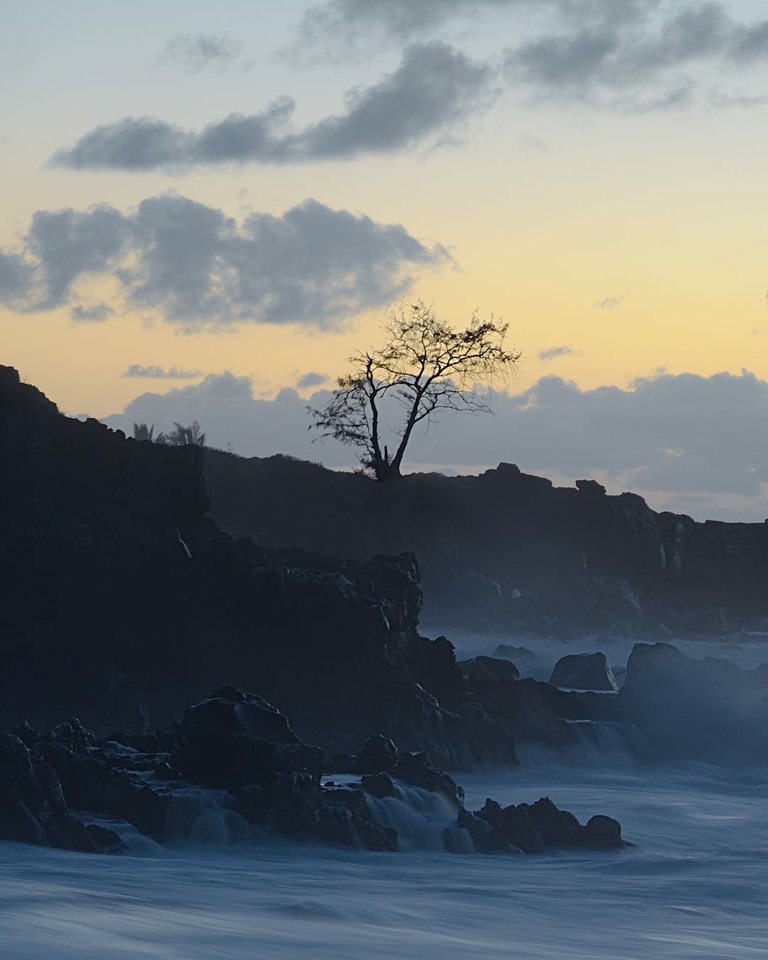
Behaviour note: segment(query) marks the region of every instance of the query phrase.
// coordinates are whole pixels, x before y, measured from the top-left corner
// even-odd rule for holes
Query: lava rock
[[[397,791],[392,777],[385,773],[378,773],[366,775],[361,778],[361,787],[363,791],[378,799],[397,796]]]
[[[550,679],[551,684],[558,687],[578,690],[617,691],[618,686],[610,665],[605,654],[601,652],[590,654],[567,655],[558,660],[552,672]]]
[[[458,807],[463,806],[464,796],[464,791],[451,777],[434,766],[428,755],[423,752],[405,752],[400,755],[399,763],[394,773],[395,778],[417,787],[433,792],[441,793]]]
[[[499,681],[516,681],[521,676],[516,665],[508,659],[482,656],[468,660],[461,661],[459,665],[471,688],[478,684],[487,684]]]
[[[352,772],[362,774],[391,773],[397,768],[399,757],[399,750],[390,738],[379,735],[374,735],[367,740],[362,750],[352,762]]]
[[[11,734],[1,734],[0,739],[0,838],[87,852],[98,852],[97,840],[91,837],[83,825],[70,814],[60,783],[55,773],[43,759],[29,750],[19,738]]]
[[[488,842],[505,845],[529,854],[549,849],[587,848],[598,849],[620,849],[627,845],[622,837],[620,824],[611,818],[600,815],[592,817],[586,826],[581,825],[572,813],[560,809],[548,798],[542,798],[533,804],[524,803],[503,808],[496,802],[489,799],[476,815],[488,823],[493,830],[493,838]]]
[[[322,768],[322,750],[300,742],[283,714],[261,697],[226,686],[186,711],[172,753],[172,762],[185,778],[203,786],[233,789],[260,784],[264,786],[271,784],[277,774],[300,770],[309,772],[315,779],[319,778]]]

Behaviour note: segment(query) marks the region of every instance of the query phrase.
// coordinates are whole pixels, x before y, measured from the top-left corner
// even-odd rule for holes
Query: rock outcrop
[[[614,692],[618,690],[618,684],[605,654],[601,652],[590,654],[567,655],[558,660],[554,667],[549,681],[552,685],[562,688],[581,690],[610,691]]]
[[[418,566],[412,553],[345,560],[293,548],[268,549],[246,538],[232,539],[207,516],[202,449],[135,441],[96,422],[67,419],[36,388],[20,382],[16,371],[0,366],[0,566],[3,576],[3,670],[0,676],[0,725],[26,715],[36,726],[49,727],[58,717],[76,714],[101,734],[114,727],[140,731],[165,724],[214,685],[255,687],[292,717],[298,734],[332,752],[349,751],[361,735],[381,732],[408,750],[428,750],[441,764],[456,767],[515,758],[510,734],[475,703],[467,703],[450,642],[419,637],[417,626],[423,597]]]
[[[585,827],[547,800],[498,812],[490,800],[477,815],[465,809],[463,791],[424,754],[402,751],[381,735],[370,738],[351,766],[371,771],[353,783],[322,782],[322,750],[299,739],[283,714],[262,697],[233,688],[223,688],[185,711],[182,721],[152,735],[117,734],[101,742],[77,720],[69,720],[43,736],[26,723],[0,738],[0,838],[89,852],[120,852],[137,832],[159,843],[208,840],[217,843],[257,842],[254,829],[293,838],[385,851],[401,848],[398,814],[416,796],[404,822],[411,842],[422,811],[431,805],[443,814],[445,822],[438,825],[440,845],[447,850],[501,850],[518,848],[532,853],[550,847],[587,846],[616,849],[624,845],[617,822],[596,816]],[[429,840],[435,825],[425,817],[422,830]]]

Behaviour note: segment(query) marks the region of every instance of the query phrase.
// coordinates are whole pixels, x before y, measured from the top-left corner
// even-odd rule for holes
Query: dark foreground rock
[[[383,851],[400,849],[399,825],[406,810],[409,842],[414,843],[414,822],[426,810],[437,811],[444,821],[437,826],[441,848],[454,851],[542,850],[551,847],[619,848],[624,845],[618,823],[605,817],[594,817],[585,827],[547,800],[503,809],[489,800],[478,814],[465,810],[463,790],[423,753],[402,751],[383,736],[372,737],[350,765],[368,770],[357,783],[322,782],[322,752],[298,738],[283,714],[263,698],[227,686],[187,710],[180,722],[153,735],[116,734],[101,742],[77,720],[70,720],[41,735],[26,723],[0,738],[0,838],[89,852],[119,852],[131,830],[160,843],[208,838],[220,843],[254,839],[253,829],[294,838]],[[424,818],[424,837],[434,839],[434,819]]]
[[[503,808],[493,800],[488,799],[477,816],[492,826],[491,842],[501,840],[510,847],[529,853],[540,852],[548,848],[565,848],[615,849],[626,845],[622,839],[620,824],[611,818],[600,815],[594,816],[583,826],[573,814],[558,809],[549,798],[542,798],[533,804],[512,805]]]
[[[0,738],[0,836],[6,839],[95,853],[100,845],[82,823],[72,816],[66,803],[58,777],[40,754],[29,750],[20,738],[12,734],[2,734]]]

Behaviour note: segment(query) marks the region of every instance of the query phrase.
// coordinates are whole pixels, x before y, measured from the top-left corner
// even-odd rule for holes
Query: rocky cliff
[[[233,540],[208,518],[200,449],[192,447],[173,448],[135,441],[94,421],[68,420],[36,388],[20,382],[16,371],[0,367],[0,548],[3,668],[0,678],[0,724],[26,719],[45,728],[74,713],[101,732],[112,728],[147,729],[165,723],[213,686],[230,685],[252,688],[290,714],[300,735],[330,751],[343,750],[373,732],[395,737],[406,749],[428,749],[439,762],[464,766],[486,759],[514,759],[512,734],[460,696],[444,706],[418,682],[409,662],[409,651],[418,644],[417,623],[422,597],[417,565],[412,555],[378,556],[364,560],[339,560],[294,549],[268,550],[248,539]],[[451,670],[459,673],[450,650]]]
[[[375,484],[361,476],[328,471],[319,466],[282,457],[245,459],[209,450],[206,461],[207,486],[215,519],[229,532],[252,536],[265,546],[291,545],[361,558],[374,551],[413,552],[418,558],[425,593],[424,620],[441,627],[567,637],[604,631],[617,635],[643,638],[736,636],[744,630],[762,630],[768,622],[768,524],[699,523],[686,516],[655,512],[636,494],[609,495],[594,481],[578,481],[574,488],[555,488],[547,479],[523,474],[514,465],[502,464],[478,477],[409,476],[398,484]]]

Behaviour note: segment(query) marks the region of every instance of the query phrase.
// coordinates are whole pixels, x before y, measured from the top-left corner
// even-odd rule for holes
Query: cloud
[[[33,281],[33,267],[22,255],[0,251],[0,302],[10,306],[22,301],[26,295]]]
[[[561,345],[540,350],[537,355],[538,359],[544,361],[549,361],[561,357],[574,354],[574,349],[569,346]]]
[[[25,313],[72,305],[74,319],[104,319],[106,315],[78,306],[78,288],[92,281],[110,279],[117,283],[123,309],[155,311],[165,320],[189,332],[253,322],[275,324],[293,323],[328,329],[370,308],[386,305],[406,293],[413,283],[415,272],[453,262],[443,246],[425,246],[399,224],[380,224],[365,216],[331,208],[310,199],[279,216],[252,212],[240,224],[220,210],[171,193],[144,199],[136,209],[126,214],[104,204],[84,210],[37,211],[18,250],[0,251],[0,303]]]
[[[654,16],[657,4],[638,5],[635,17],[611,22],[607,20],[597,24],[577,24],[529,39],[506,51],[505,64],[508,80],[552,98],[574,100],[631,111],[641,111],[678,108],[690,104],[701,85],[701,77],[694,78],[680,72],[710,67],[721,70],[759,65],[760,60],[768,60],[768,20],[743,24],[734,20],[723,3],[706,0],[677,8],[671,4],[661,17]],[[720,106],[755,99],[741,94],[734,94],[727,100],[714,89],[710,98]]]
[[[50,161],[53,165],[75,169],[118,169],[130,171],[235,163],[285,164],[350,159],[365,154],[387,153],[420,145],[457,126],[489,107],[494,97],[493,70],[443,43],[414,43],[405,48],[399,67],[372,86],[355,88],[346,95],[346,110],[296,131],[286,128],[296,107],[292,98],[282,97],[254,115],[232,114],[196,133],[154,118],[126,118],[97,127],[82,136],[72,147],[56,152]]]
[[[595,475],[614,492],[630,489],[642,493],[660,509],[673,502],[676,509],[704,518],[720,510],[730,517],[761,519],[768,515],[768,447],[760,441],[768,421],[768,383],[745,371],[739,375],[723,373],[709,376],[663,374],[638,380],[626,389],[610,386],[584,390],[558,377],[543,377],[522,394],[495,393],[491,399],[494,417],[451,417],[416,436],[409,454],[410,465],[495,465],[501,460],[518,463],[524,470],[571,480]],[[244,455],[268,456],[280,452],[336,466],[354,463],[353,451],[334,442],[312,443],[305,403],[293,389],[282,390],[274,400],[253,399],[250,381],[227,374],[208,376],[201,384],[161,394],[144,394],[108,423],[125,428],[135,421],[156,423],[160,429],[197,418],[216,447],[230,447]],[[322,389],[310,401],[316,406],[331,394]]]
[[[36,309],[49,309],[65,304],[70,300],[74,282],[85,275],[99,275],[108,272],[123,252],[131,234],[131,223],[120,212],[107,205],[96,205],[84,214],[72,209],[57,211],[38,211],[33,216],[30,227],[24,239],[24,260],[31,273],[27,275],[34,278],[37,295]]]
[[[763,60],[768,60],[768,20],[762,20],[748,25],[738,26],[734,29],[730,39],[730,46],[729,55],[735,62],[743,64],[757,62]]]
[[[312,371],[304,374],[297,380],[296,387],[299,389],[304,389],[321,386],[327,382],[329,377],[325,374]]]
[[[173,366],[167,369],[156,365],[150,365],[132,364],[120,375],[125,378],[138,378],[161,379],[177,380],[194,379],[202,375],[202,372],[198,370],[187,370]]]
[[[80,304],[74,305],[70,311],[70,316],[73,321],[78,322],[83,322],[100,323],[106,321],[114,315],[114,311],[105,303],[100,303],[88,306],[85,306]]]
[[[239,58],[245,46],[242,42],[228,37],[203,34],[188,34],[182,33],[174,36],[166,44],[159,57],[160,61],[180,64],[189,72],[194,74],[206,69],[222,72]]]
[[[412,38],[438,35],[450,23],[474,24],[484,14],[506,15],[505,27],[512,23],[520,38],[503,53],[503,72],[512,90],[528,90],[537,98],[572,101],[634,113],[686,108],[710,82],[706,71],[713,69],[733,74],[733,68],[756,69],[768,62],[768,20],[741,22],[732,16],[728,4],[714,0],[693,0],[687,3],[663,3],[659,0],[419,0],[389,0],[377,4],[366,0],[328,0],[310,7],[301,20],[293,50],[348,53],[387,41],[400,44]],[[710,88],[707,98],[719,107],[760,104],[762,91],[724,94]]]
[[[292,53],[301,48],[340,49],[361,41],[388,39],[401,43],[414,37],[436,32],[445,25],[455,20],[470,21],[485,13],[552,12],[568,21],[615,24],[633,22],[646,16],[648,11],[658,5],[658,0],[415,0],[384,0],[378,3],[367,0],[328,0],[310,6],[301,19]]]

